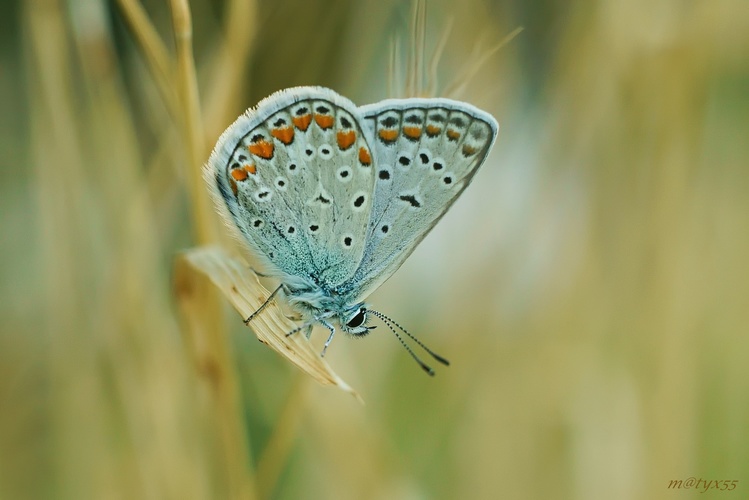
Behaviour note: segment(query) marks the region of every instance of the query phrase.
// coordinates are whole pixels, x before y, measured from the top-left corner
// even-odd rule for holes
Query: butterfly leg
[[[277,287],[259,308],[254,312],[243,322],[247,325],[270,303],[278,292],[282,289],[284,285],[282,284]]]
[[[335,328],[328,322],[324,320],[320,321],[322,325],[329,329],[330,333],[330,334],[324,345],[321,355],[321,357],[324,357],[327,349],[331,342],[335,333]]]
[[[303,330],[306,330],[305,333],[306,338],[309,340],[312,331],[315,323],[307,323],[295,328],[284,335],[287,337],[289,337]]]

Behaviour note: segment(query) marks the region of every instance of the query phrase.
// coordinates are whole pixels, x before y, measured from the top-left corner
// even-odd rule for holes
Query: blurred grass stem
[[[177,98],[172,87],[174,68],[168,52],[147,14],[138,0],[117,0],[120,9],[139,47],[154,78],[158,90],[172,118],[177,122],[181,116],[178,106]]]

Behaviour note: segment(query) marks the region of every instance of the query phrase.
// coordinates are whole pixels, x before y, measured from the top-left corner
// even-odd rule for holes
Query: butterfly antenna
[[[428,347],[398,323],[387,316],[377,311],[368,310],[385,323],[392,329],[392,325],[394,325],[406,334],[412,340],[437,361],[447,366],[451,363],[445,358],[437,354]]]
[[[369,310],[366,311],[373,314],[377,317],[381,319],[386,326],[391,330],[402,345],[408,352],[412,357],[430,376],[434,376],[435,374],[434,370],[420,359],[398,333],[388,321],[387,317],[375,311]]]
[[[371,310],[367,310],[387,324],[393,324],[402,331],[410,338],[419,345],[419,346],[436,360],[444,365],[449,366],[450,362],[445,358],[435,353],[419,340],[411,334],[403,327],[395,321],[381,313]]]

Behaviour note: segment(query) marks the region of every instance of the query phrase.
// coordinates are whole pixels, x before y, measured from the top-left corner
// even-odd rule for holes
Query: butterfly
[[[322,352],[324,356],[337,328],[351,335],[361,337],[376,327],[368,325],[369,314],[385,322],[416,361],[431,375],[435,372],[415,355],[395,329],[400,329],[441,363],[448,364],[390,318],[372,309],[363,301],[396,271],[470,183],[495,142],[499,125],[491,115],[467,103],[441,98],[390,99],[360,107],[330,89],[310,86],[279,90],[239,117],[220,137],[203,171],[218,210],[229,227],[250,247],[268,274],[281,282],[263,305],[244,322],[249,323],[280,291],[300,317],[301,325],[287,335],[305,330],[308,338],[315,324],[325,326],[330,332]]]

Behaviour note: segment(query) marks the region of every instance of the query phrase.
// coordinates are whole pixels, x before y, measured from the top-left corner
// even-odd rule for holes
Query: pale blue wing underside
[[[278,92],[267,98],[238,118],[222,135],[203,171],[218,207],[229,226],[239,233],[261,259],[267,272],[277,275],[288,285],[298,281],[329,289],[351,278],[364,253],[365,241],[371,209],[376,155],[370,148],[371,137],[356,106],[347,99],[328,89],[317,87],[299,87]]]
[[[358,108],[364,120],[364,127],[370,129],[377,161],[375,175],[374,202],[366,233],[366,242],[362,258],[353,276],[340,287],[341,293],[350,294],[352,302],[363,300],[394,273],[467,187],[486,158],[497,136],[498,124],[491,115],[468,104],[447,99],[412,99],[388,100]]]

